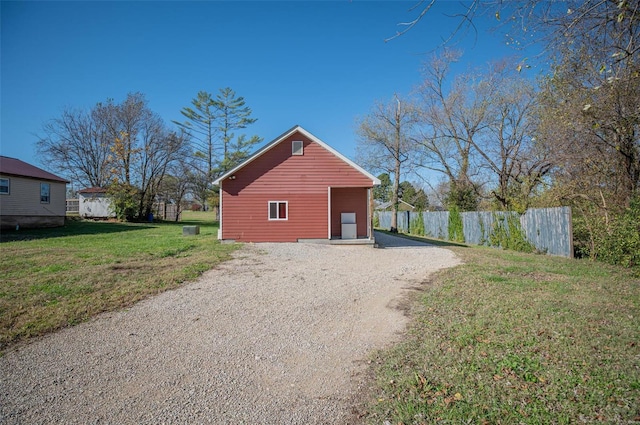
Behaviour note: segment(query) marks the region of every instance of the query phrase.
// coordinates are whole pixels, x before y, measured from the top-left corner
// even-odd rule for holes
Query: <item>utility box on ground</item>
[[[200,227],[197,225],[191,225],[187,226],[183,226],[183,236],[199,235],[200,231]]]
[[[341,213],[341,239],[357,239],[357,234],[356,213]]]

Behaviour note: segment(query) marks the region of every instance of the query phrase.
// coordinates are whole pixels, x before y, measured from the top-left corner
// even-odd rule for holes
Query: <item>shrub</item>
[[[594,253],[593,257],[604,262],[615,265],[621,265],[625,267],[640,267],[640,197],[636,197],[631,203],[630,207],[626,208],[622,213],[612,217],[609,224],[607,231],[599,233],[595,240]]]
[[[121,220],[132,221],[135,217],[139,199],[139,191],[133,186],[123,183],[114,183],[109,187],[108,192],[111,198],[113,211],[118,219]]]
[[[493,227],[489,236],[489,244],[495,247],[529,253],[535,251],[535,247],[527,240],[520,223],[518,214],[510,213],[506,213],[502,215],[494,214],[494,220]]]
[[[630,203],[629,207],[617,213],[609,212],[607,216],[594,207],[578,209],[579,214],[574,215],[573,221],[574,237],[574,248],[575,256],[579,258],[585,257],[610,264],[640,269],[640,196],[636,196]]]
[[[452,206],[449,210],[449,215],[448,232],[449,240],[452,241],[464,243],[465,242],[463,224],[462,217],[458,207]]]
[[[424,219],[422,212],[419,212],[415,214],[415,218],[412,219],[410,223],[409,233],[411,234],[418,235],[423,235],[425,234],[425,230]]]
[[[478,209],[479,201],[477,194],[473,187],[470,183],[462,183],[458,182],[458,183],[453,184],[450,190],[445,197],[445,204],[449,209],[454,208],[460,211],[474,211]]]

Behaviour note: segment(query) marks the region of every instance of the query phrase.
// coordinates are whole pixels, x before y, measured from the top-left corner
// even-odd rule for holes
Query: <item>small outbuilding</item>
[[[80,190],[78,193],[79,215],[85,218],[103,219],[113,217],[115,217],[115,213],[112,207],[112,202],[110,197],[108,196],[107,189],[99,187],[93,187]]]
[[[220,186],[220,222],[219,239],[247,242],[292,242],[304,240],[358,240],[369,243],[373,243],[373,229],[372,224],[373,202],[372,188],[381,183],[377,178],[301,127],[295,126],[264,146],[241,164],[219,177],[214,183]]]
[[[0,156],[0,227],[4,229],[19,228],[55,227],[64,225],[66,213],[66,185],[68,181],[44,170],[15,158]]]

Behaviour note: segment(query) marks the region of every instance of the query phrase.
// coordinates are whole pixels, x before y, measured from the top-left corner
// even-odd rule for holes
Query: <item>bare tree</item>
[[[478,36],[474,21],[485,16],[494,17],[497,27],[509,27],[509,33],[515,47],[535,43],[542,44],[547,52],[553,54],[563,51],[568,47],[579,50],[584,46],[599,52],[596,57],[616,62],[627,61],[638,54],[640,47],[640,3],[636,0],[571,0],[559,2],[544,0],[532,0],[524,2],[516,2],[500,0],[473,0],[454,4],[455,10],[450,10],[447,16],[455,21],[449,36],[445,37],[443,45],[471,31]],[[415,19],[397,24],[401,28],[388,41],[404,35],[421,22],[432,10],[436,0],[418,0],[409,9],[415,13]]]
[[[43,125],[47,136],[40,139],[39,150],[60,167],[67,167],[67,172],[75,181],[92,186],[108,187],[113,199],[117,214],[122,218],[143,218],[149,214],[160,184],[170,164],[182,157],[187,143],[186,135],[169,131],[160,117],[149,109],[146,99],[141,93],[132,93],[121,103],[116,103],[111,99],[97,105],[88,112],[67,110],[59,117]]]
[[[638,124],[640,120],[637,104],[637,88],[640,84],[640,2],[636,0],[575,0],[559,2],[536,0],[525,2],[513,2],[486,0],[474,0],[458,5],[458,12],[451,14],[458,20],[453,33],[463,28],[473,27],[475,19],[487,14],[495,16],[496,24],[510,26],[510,32],[520,45],[535,43],[541,45],[553,64],[553,82],[546,85],[567,94],[562,100],[557,96],[547,96],[547,100],[554,98],[563,103],[565,111],[568,107],[585,113],[577,120],[567,121],[567,125],[590,136],[582,139],[601,145],[601,153],[613,156],[611,160],[619,163],[618,169],[624,181],[619,182],[627,193],[622,204],[628,205],[632,197],[637,195],[640,177],[640,148]],[[402,35],[422,20],[432,9],[434,2],[421,0],[411,8],[416,11],[417,17],[405,26]]]
[[[546,177],[548,188],[543,195],[547,204],[561,203],[571,205],[575,211],[574,230],[576,250],[595,259],[602,246],[617,244],[616,251],[622,252],[632,245],[631,240],[638,237],[637,229],[626,233],[629,239],[612,242],[616,223],[637,201],[640,196],[640,20],[640,2],[636,0],[576,0],[557,2],[539,0],[517,2],[473,0],[461,6],[457,15],[459,24],[453,32],[463,28],[473,28],[474,22],[482,13],[495,16],[497,25],[509,25],[517,45],[538,44],[551,65],[551,74],[542,82],[536,109],[538,118],[535,143],[530,144],[527,166],[542,173],[551,166],[551,173]],[[433,1],[421,1],[415,5],[417,16],[410,26],[416,26],[430,11]],[[545,165],[534,161],[536,156],[551,160]]]
[[[211,182],[206,175],[199,172],[192,166],[192,167],[187,176],[191,193],[194,197],[202,206],[206,206],[210,204],[210,199],[216,192],[211,185]]]
[[[561,197],[579,198],[588,201],[599,208],[605,216],[610,211],[626,207],[640,191],[640,112],[637,106],[640,102],[640,78],[631,76],[620,80],[603,76],[600,81],[601,85],[594,84],[584,85],[584,81],[572,73],[558,73],[545,84],[540,99],[544,109],[541,125],[540,139],[551,151],[556,159],[557,167],[554,178],[567,187],[567,193]]]
[[[538,143],[535,138],[538,120],[537,95],[535,88],[530,81],[517,74],[508,62],[500,62],[491,67],[485,78],[484,89],[474,94],[479,97],[481,102],[487,104],[486,129],[476,138],[471,140],[474,150],[481,158],[482,163],[488,170],[491,176],[490,180],[493,187],[491,193],[498,202],[502,209],[515,209],[523,212],[528,208],[533,191],[540,185],[553,166],[549,153],[542,144]]]
[[[182,210],[184,200],[191,189],[189,178],[189,174],[191,171],[191,167],[188,163],[186,157],[172,163],[168,168],[164,177],[161,181],[158,193],[159,200],[176,205],[176,215],[175,220],[178,221]]]
[[[458,57],[449,50],[440,57],[436,56],[425,69],[426,78],[420,88],[422,112],[419,137],[415,141],[422,154],[417,165],[440,172],[449,179],[449,204],[465,211],[477,208],[478,197],[484,194],[483,188],[487,188],[503,209],[515,208],[521,210],[527,209],[530,195],[551,169],[552,165],[547,154],[535,140],[537,117],[535,88],[529,81],[521,77],[507,61],[491,64],[485,72],[473,71],[458,76],[450,83],[448,74],[450,63]]]
[[[393,100],[387,103],[377,103],[369,114],[358,122],[358,133],[360,137],[357,148],[360,161],[371,169],[384,172],[394,176],[391,194],[392,209],[391,232],[397,232],[397,213],[398,209],[400,181],[403,170],[402,166],[409,161],[413,147],[410,139],[412,130],[417,120],[417,111],[413,104],[402,100],[396,94]]]
[[[606,223],[609,212],[622,209],[630,205],[632,199],[640,193],[640,90],[640,58],[638,54],[640,34],[640,1],[603,1],[588,0],[583,2],[566,2],[561,13],[554,8],[541,9],[546,13],[536,15],[535,25],[547,27],[549,48],[553,55],[553,74],[543,82],[540,102],[543,108],[540,139],[555,154],[558,167],[554,177],[566,187],[566,192],[556,185],[556,196],[584,200],[599,209]]]
[[[68,108],[63,111],[60,117],[52,119],[43,125],[44,135],[40,137],[37,146],[38,151],[41,156],[41,162],[47,164],[49,168],[83,187],[104,187],[110,182],[110,166],[111,142],[107,134],[106,127],[94,110],[85,111]]]
[[[472,169],[472,149],[475,139],[486,126],[487,104],[481,99],[470,94],[470,90],[479,90],[472,74],[464,75],[449,82],[451,64],[459,59],[461,53],[448,50],[441,56],[434,56],[431,61],[425,68],[425,79],[418,89],[421,100],[420,110],[420,131],[414,141],[421,154],[416,165],[442,173],[449,179],[451,204],[463,210],[475,209],[477,202],[475,194],[478,190],[473,180],[477,168]]]
[[[153,132],[157,132],[159,128],[164,126],[160,118],[149,109],[145,96],[141,93],[128,93],[126,99],[120,104],[116,104],[112,99],[103,104],[99,104],[97,110],[107,124],[112,142],[113,163],[117,164],[113,168],[115,179],[128,185],[134,184],[134,168],[138,159],[142,153],[143,145]]]
[[[138,217],[146,217],[150,214],[166,172],[171,165],[186,156],[187,138],[185,134],[168,131],[160,118],[156,116],[155,119],[151,119],[144,123],[142,130],[142,144],[139,157],[137,174],[139,179],[138,186],[140,190],[140,198],[138,212]]]

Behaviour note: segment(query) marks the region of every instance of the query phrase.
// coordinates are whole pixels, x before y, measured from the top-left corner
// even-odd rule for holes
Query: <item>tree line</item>
[[[67,108],[57,117],[43,124],[43,133],[37,143],[38,150],[51,169],[65,176],[80,187],[100,187],[108,190],[116,216],[125,220],[145,220],[152,212],[154,203],[161,201],[175,203],[179,208],[188,193],[205,208],[216,203],[216,193],[210,182],[245,159],[253,146],[263,140],[256,136],[248,138],[243,134],[236,135],[236,131],[244,129],[255,121],[243,97],[239,97],[231,88],[222,88],[216,96],[201,90],[192,101],[192,106],[181,109],[185,121],[174,121],[176,128],[172,129],[149,106],[146,97],[141,93],[131,93],[119,104],[110,98],[87,109]]]
[[[393,202],[397,205],[401,178],[412,173],[420,176],[426,170],[440,176],[435,192],[441,194],[441,202],[447,209],[461,211],[487,209],[523,211],[531,207],[571,206],[574,217],[574,243],[577,255],[631,266],[640,264],[640,103],[640,2],[591,0],[576,2],[493,2],[477,0],[465,4],[458,29],[469,26],[482,15],[495,16],[496,21],[524,38],[533,35],[551,65],[548,73],[535,79],[529,76],[527,61],[512,62],[504,60],[457,75],[452,74],[452,66],[462,54],[450,45],[443,46],[424,66],[421,79],[412,93],[376,103],[367,115],[358,120],[358,158],[365,166],[393,176]],[[410,27],[418,24],[435,2],[424,2],[424,8],[401,36],[411,36]]]

